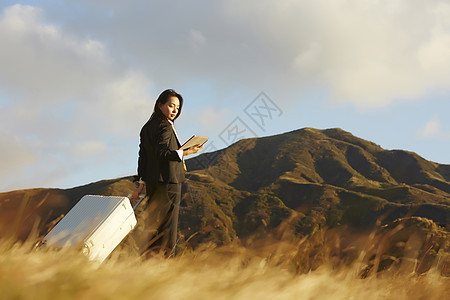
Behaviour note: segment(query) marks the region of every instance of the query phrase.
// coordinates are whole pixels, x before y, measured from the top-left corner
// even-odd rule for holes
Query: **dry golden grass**
[[[369,275],[366,279],[361,279],[361,261],[357,260],[348,265],[333,257],[333,245],[322,244],[318,248],[318,240],[324,241],[319,234],[296,243],[286,243],[272,244],[256,249],[245,249],[239,246],[230,246],[218,248],[211,245],[206,245],[194,251],[188,250],[173,258],[168,259],[157,255],[144,260],[120,250],[101,265],[90,262],[82,255],[72,249],[54,250],[36,250],[31,242],[20,243],[4,240],[0,242],[0,299],[409,299],[446,299],[450,291],[450,278],[442,276],[436,266],[424,274],[419,275],[410,270],[398,268]]]

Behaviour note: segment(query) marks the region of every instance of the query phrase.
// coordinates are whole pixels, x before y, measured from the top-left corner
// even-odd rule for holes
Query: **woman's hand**
[[[203,148],[203,143],[202,145],[194,146],[187,149],[183,151],[183,156],[190,155],[198,152],[202,150]]]
[[[139,199],[139,195],[141,194],[144,189],[145,185],[142,183],[140,183],[139,187],[132,193],[131,198],[135,200],[138,200]]]

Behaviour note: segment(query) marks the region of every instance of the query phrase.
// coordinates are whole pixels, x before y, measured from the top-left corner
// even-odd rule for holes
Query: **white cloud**
[[[43,11],[37,8],[19,5],[15,5],[4,10],[0,18],[0,36],[2,43],[0,50],[0,77],[2,81],[2,89],[22,102],[36,103],[65,101],[69,98],[87,99],[93,93],[96,86],[110,80],[110,74],[112,70],[111,62],[102,44],[91,39],[80,39],[64,32],[56,26],[46,24],[43,20]]]
[[[310,43],[308,47],[297,56],[294,61],[294,65],[298,68],[303,70],[307,69],[311,69],[315,68],[320,61],[319,61],[321,54],[322,50],[322,46],[318,43],[314,41]]]
[[[107,146],[104,142],[100,141],[86,141],[72,147],[72,149],[73,155],[78,158],[83,158],[95,156],[99,156],[105,154],[106,150],[107,150]]]
[[[442,3],[432,8],[432,13],[435,17],[435,24],[430,30],[430,34],[427,41],[420,46],[417,52],[418,60],[423,70],[433,76],[434,80],[440,84],[447,84],[450,76],[449,72],[450,62],[450,3]]]
[[[443,129],[440,121],[438,116],[436,115],[432,117],[432,119],[427,122],[423,128],[418,130],[417,133],[418,136],[423,139],[439,139],[446,140],[450,139],[450,131],[447,131]]]
[[[153,101],[149,94],[150,80],[141,71],[122,68],[109,53],[104,44],[97,40],[80,36],[70,32],[67,28],[60,28],[44,20],[44,10],[29,6],[15,5],[4,10],[0,16],[0,38],[2,42],[0,49],[0,87],[2,94],[10,99],[0,110],[1,125],[0,131],[9,135],[2,134],[2,170],[0,174],[0,189],[48,185],[65,177],[74,176],[74,172],[82,173],[87,169],[91,169],[91,173],[97,173],[120,160],[120,145],[127,143],[138,134],[139,127],[151,112]]]
[[[450,84],[450,24],[450,5],[447,0],[397,0],[393,1],[377,0],[329,0],[306,1],[280,0],[208,2],[193,2],[186,5],[172,1],[155,4],[140,0],[130,2],[110,1],[101,3],[115,10],[114,18],[107,17],[109,27],[95,28],[84,28],[82,23],[72,24],[77,27],[92,31],[110,41],[118,55],[127,54],[131,62],[144,67],[153,74],[157,86],[183,85],[187,78],[201,78],[214,82],[216,90],[229,91],[241,85],[253,90],[264,90],[272,94],[279,94],[281,99],[292,99],[310,87],[312,81],[328,88],[333,99],[342,102],[349,102],[361,107],[384,107],[398,100],[412,100],[422,97],[432,90],[447,89]],[[161,11],[169,11],[177,18],[168,19]],[[92,18],[99,15],[93,13]]]
[[[192,48],[197,52],[201,51],[203,47],[205,47],[207,41],[205,37],[201,31],[192,29],[189,34],[189,41],[191,45]]]
[[[189,119],[193,119],[200,123],[203,128],[215,128],[219,126],[224,126],[227,121],[231,121],[232,116],[229,110],[220,110],[216,108],[212,107],[208,107],[196,113]]]
[[[0,131],[0,156],[2,159],[2,165],[0,169],[0,178],[8,178],[9,175],[17,169],[32,163],[35,163],[37,159],[35,155],[27,142],[20,139],[19,137],[15,136],[8,132]]]
[[[96,128],[95,133],[101,133],[109,135],[113,134],[116,138],[129,136],[130,132],[138,134],[139,126],[148,119],[153,110],[154,100],[149,94],[149,88],[150,82],[148,78],[141,73],[133,72],[126,72],[120,77],[114,79],[100,87],[101,88],[95,100],[83,106],[78,115],[79,129],[84,133],[91,131],[92,125]]]

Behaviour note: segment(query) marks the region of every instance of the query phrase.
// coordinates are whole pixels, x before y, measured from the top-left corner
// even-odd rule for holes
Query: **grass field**
[[[446,299],[450,292],[450,278],[441,275],[436,266],[422,274],[415,273],[414,269],[398,267],[361,278],[362,261],[357,260],[349,264],[334,260],[326,249],[332,246],[322,244],[318,251],[317,244],[310,240],[304,240],[299,244],[287,244],[271,245],[265,249],[251,250],[239,246],[217,247],[206,245],[194,251],[190,250],[169,259],[157,255],[146,259],[130,255],[123,251],[119,251],[101,265],[90,262],[82,255],[72,249],[56,251],[35,249],[32,242],[19,243],[4,239],[0,244],[0,299],[409,299]]]

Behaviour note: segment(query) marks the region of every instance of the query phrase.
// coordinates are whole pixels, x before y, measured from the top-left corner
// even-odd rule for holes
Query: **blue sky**
[[[324,129],[338,127],[364,139],[372,141],[387,149],[402,149],[415,152],[429,160],[449,165],[450,133],[450,3],[446,0],[335,0],[299,1],[291,0],[269,1],[174,1],[63,0],[59,1],[3,1],[0,5],[0,132],[1,151],[0,192],[22,188],[49,187],[68,188],[100,180],[136,174],[139,129],[151,114],[156,97],[166,88],[173,88],[183,95],[185,102],[182,115],[175,124],[182,141],[194,134],[210,136],[208,151],[228,146],[233,141],[224,137],[228,129],[238,126],[247,130],[241,137],[274,135],[305,127]],[[258,126],[249,112],[261,105],[262,98],[273,107],[273,115],[265,118],[264,126]]]

